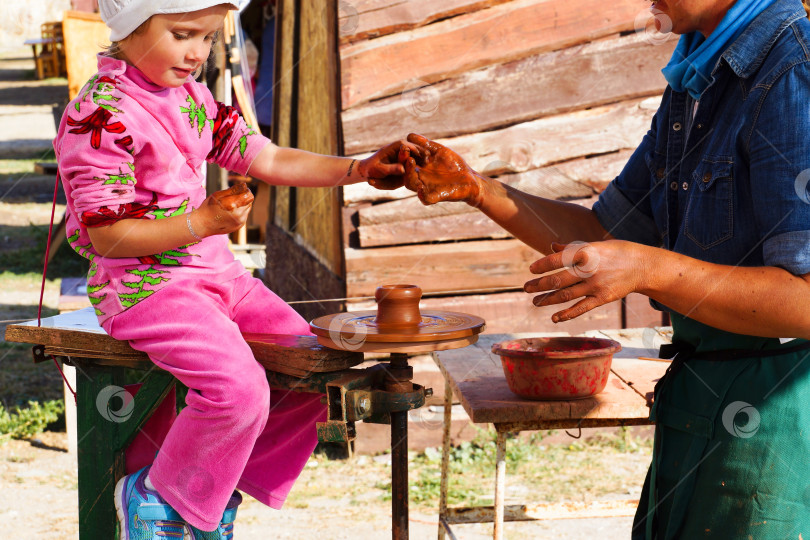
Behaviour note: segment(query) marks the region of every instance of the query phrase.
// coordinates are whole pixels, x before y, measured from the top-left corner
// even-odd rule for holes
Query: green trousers
[[[691,352],[681,353],[657,387],[651,418],[656,424],[653,458],[644,486],[634,523],[632,538],[650,540],[711,538],[732,539],[810,539],[810,350],[802,339],[780,344],[779,340],[737,335],[717,330],[687,318],[673,315],[674,343]],[[745,353],[729,355],[729,350]]]

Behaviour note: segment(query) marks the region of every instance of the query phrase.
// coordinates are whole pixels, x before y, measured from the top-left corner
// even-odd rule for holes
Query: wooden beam
[[[485,240],[444,244],[424,244],[386,248],[346,249],[346,284],[348,297],[372,296],[379,285],[394,283],[414,283],[419,285],[426,294],[464,290],[495,289],[506,287],[522,287],[525,282],[534,277],[528,270],[530,264],[542,256],[518,240]]]
[[[347,109],[364,102],[394,94],[414,85],[430,84],[484,66],[507,62],[546,51],[560,49],[620,32],[632,30],[636,16],[646,8],[634,0],[618,0],[606,3],[600,0],[582,0],[576,3],[565,0],[518,0],[419,28],[341,48],[342,66],[342,105]]]
[[[404,31],[429,24],[437,20],[449,18],[512,1],[513,0],[444,0],[440,2],[389,0],[356,0],[351,3],[342,1],[339,5],[339,26],[341,43],[347,43]]]
[[[390,245],[396,245],[492,238],[492,239],[509,238],[513,236],[485,215],[466,205],[469,210],[460,213],[427,217],[414,216],[414,219],[400,220],[378,224],[358,227],[359,243],[363,248]],[[591,208],[596,197],[571,201],[570,202]],[[440,204],[422,208],[431,209],[443,206]],[[406,199],[406,201],[413,201],[418,199]]]
[[[658,46],[650,45],[641,34],[586,44],[465,73],[432,85],[423,84],[409,92],[393,96],[347,110],[342,113],[347,155],[376,150],[379,146],[417,132],[434,139],[488,131],[544,117],[662,94],[667,84],[660,70],[666,64],[672,53],[674,41]]]
[[[481,213],[465,213],[456,215],[442,216],[427,220],[410,220],[358,228],[360,245],[365,248],[392,245],[414,244],[437,241],[449,241],[467,239],[494,238],[505,238],[512,237],[509,233],[494,222],[487,216]]]
[[[472,168],[488,175],[495,175],[507,172],[522,172],[573,159],[636,148],[649,128],[651,120],[660,103],[660,96],[641,100],[634,100],[606,106],[564,114],[523,123],[503,129],[437,140],[462,156]]]

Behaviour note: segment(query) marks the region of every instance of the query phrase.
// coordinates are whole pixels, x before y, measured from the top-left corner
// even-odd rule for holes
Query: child
[[[247,126],[234,109],[215,102],[207,88],[192,78],[208,57],[211,46],[228,10],[237,6],[219,0],[99,0],[100,13],[111,30],[112,48],[98,57],[99,70],[66,109],[54,145],[68,204],[67,225],[70,246],[90,260],[87,291],[103,329],[114,338],[128,341],[189,388],[186,406],[176,419],[152,465],[122,479],[114,490],[123,540],[138,540],[156,537],[231,538],[233,517],[240,498],[237,487],[269,506],[279,509],[317,442],[315,422],[326,418],[320,395],[270,392],[264,371],[241,336],[241,332],[309,334],[308,323],[235,261],[227,246],[227,234],[244,225],[252,197],[247,193],[219,193],[205,199],[204,161],[275,184],[302,186],[334,186],[369,180],[399,179],[404,171],[396,156],[403,143],[391,144],[364,161],[324,156],[287,148],[279,148]]]

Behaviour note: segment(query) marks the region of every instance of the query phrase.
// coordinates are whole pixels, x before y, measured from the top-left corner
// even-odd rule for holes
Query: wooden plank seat
[[[145,353],[135,350],[126,342],[111,338],[99,325],[91,307],[44,319],[41,326],[37,326],[36,321],[8,326],[5,337],[7,341],[43,345],[45,354],[59,357],[80,358],[84,360],[92,359],[95,364],[141,369],[150,369],[153,365]],[[298,336],[267,334],[245,333],[244,337],[257,359],[267,370],[295,377],[306,377],[313,373],[332,372],[350,368],[363,362],[362,353],[329,349],[319,344],[314,336]]]
[[[76,400],[79,508],[79,536],[81,540],[115,539],[117,519],[113,501],[114,485],[126,472],[126,450],[164,399],[179,385],[172,375],[156,367],[144,353],[135,350],[127,343],[110,338],[98,324],[91,307],[81,310],[43,319],[39,327],[36,321],[7,326],[5,336],[6,341],[34,344],[41,360],[52,354],[77,367]],[[244,334],[258,361],[267,369],[271,386],[298,391],[325,393],[326,383],[351,367],[363,362],[363,353],[330,350],[319,345],[314,337],[259,334]],[[133,398],[124,387],[134,382],[141,384]]]

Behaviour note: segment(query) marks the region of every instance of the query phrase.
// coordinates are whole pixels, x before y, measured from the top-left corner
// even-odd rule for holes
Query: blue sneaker
[[[120,526],[120,540],[148,540],[168,538],[190,540],[187,525],[179,514],[167,504],[157,492],[146,487],[144,481],[147,476],[149,468],[148,466],[119,480],[116,486],[114,499]]]
[[[242,501],[242,496],[238,491],[234,491],[227,505],[219,526],[215,531],[208,532],[200,530],[190,525],[187,525],[191,531],[191,538],[194,540],[233,540],[233,535],[234,523],[237,511],[237,507]]]

